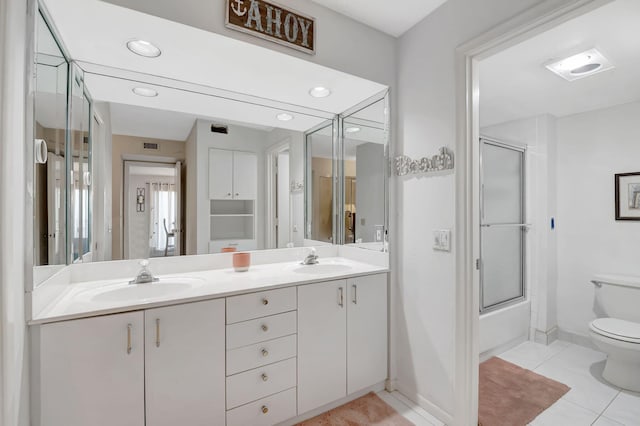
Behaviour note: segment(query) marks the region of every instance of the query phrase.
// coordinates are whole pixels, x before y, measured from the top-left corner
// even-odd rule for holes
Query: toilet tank
[[[598,275],[591,281],[595,286],[595,299],[594,310],[598,317],[608,317],[626,320],[640,323],[640,277],[613,275]]]

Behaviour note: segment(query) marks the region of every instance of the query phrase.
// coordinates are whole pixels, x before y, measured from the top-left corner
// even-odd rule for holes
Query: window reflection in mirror
[[[333,129],[335,128],[332,121],[326,123],[319,128],[307,134],[306,139],[306,159],[307,163],[306,190],[306,238],[311,244],[324,243],[333,243],[335,239],[334,214],[334,178],[335,174]]]
[[[386,251],[386,214],[387,208],[386,193],[386,152],[388,140],[386,99],[381,99],[344,118],[342,124],[344,159],[343,165],[344,169],[344,243],[379,251]]]
[[[34,178],[34,265],[58,265],[67,263],[66,230],[66,185],[65,160],[67,105],[68,63],[42,16],[38,14],[37,21],[35,103],[35,123],[34,134],[36,140],[34,150],[35,155]]]

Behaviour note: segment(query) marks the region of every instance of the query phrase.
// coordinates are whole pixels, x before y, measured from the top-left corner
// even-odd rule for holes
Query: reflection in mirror
[[[35,137],[34,198],[34,265],[55,265],[67,263],[66,248],[66,202],[65,155],[66,136],[68,63],[42,16],[38,13],[37,28],[35,102],[35,124],[34,133]]]
[[[386,251],[386,213],[387,209],[386,194],[386,150],[388,141],[386,97],[342,119],[344,141],[344,243],[379,251]]]
[[[333,201],[335,168],[334,159],[333,122],[329,121],[306,135],[306,166],[307,170],[306,183],[306,239],[318,243],[333,243],[336,232],[333,219],[334,215],[334,205]]]

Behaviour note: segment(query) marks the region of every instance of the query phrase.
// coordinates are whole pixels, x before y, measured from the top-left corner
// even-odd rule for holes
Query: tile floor
[[[640,426],[640,394],[624,391],[604,381],[602,374],[606,356],[600,352],[563,341],[557,341],[548,346],[530,342],[526,342],[498,356],[503,359],[569,386],[571,390],[552,406],[537,417],[530,425],[537,426]]]

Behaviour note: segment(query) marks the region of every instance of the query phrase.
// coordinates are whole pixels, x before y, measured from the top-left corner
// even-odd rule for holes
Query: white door
[[[43,325],[40,329],[40,362],[38,366],[40,374],[39,388],[40,402],[39,418],[34,419],[34,424],[42,426],[141,426],[145,425],[144,412],[144,365],[143,312],[133,312]]]
[[[182,164],[179,160],[175,165],[175,189],[176,195],[175,210],[175,226],[173,230],[174,234],[174,255],[177,256],[181,255],[182,239],[182,219],[181,215],[182,201]]]
[[[289,151],[278,153],[277,160],[277,195],[276,200],[277,234],[277,248],[285,248],[292,239],[291,235],[290,216],[290,188],[289,183],[290,179],[289,164]]]
[[[233,151],[214,149],[209,149],[209,199],[232,199],[233,195]]]
[[[146,395],[146,426],[163,426],[188,425],[193,426],[224,425],[225,419],[225,303],[223,299],[147,310],[145,314],[145,363]]]
[[[48,265],[56,265],[66,263],[66,255],[64,225],[66,218],[66,202],[64,195],[66,190],[65,171],[65,163],[64,158],[49,152],[47,164],[47,203],[48,223]]]
[[[347,301],[346,282],[343,280],[324,283],[298,286],[298,413],[301,414],[346,396],[346,305]]]
[[[387,309],[387,274],[381,274],[350,279],[346,282],[349,293],[347,316],[347,392],[350,394],[381,382],[387,378],[387,326],[388,322]]]
[[[257,197],[257,170],[258,164],[256,154],[247,152],[233,151],[233,190],[234,188],[233,198],[239,200],[255,200]]]

